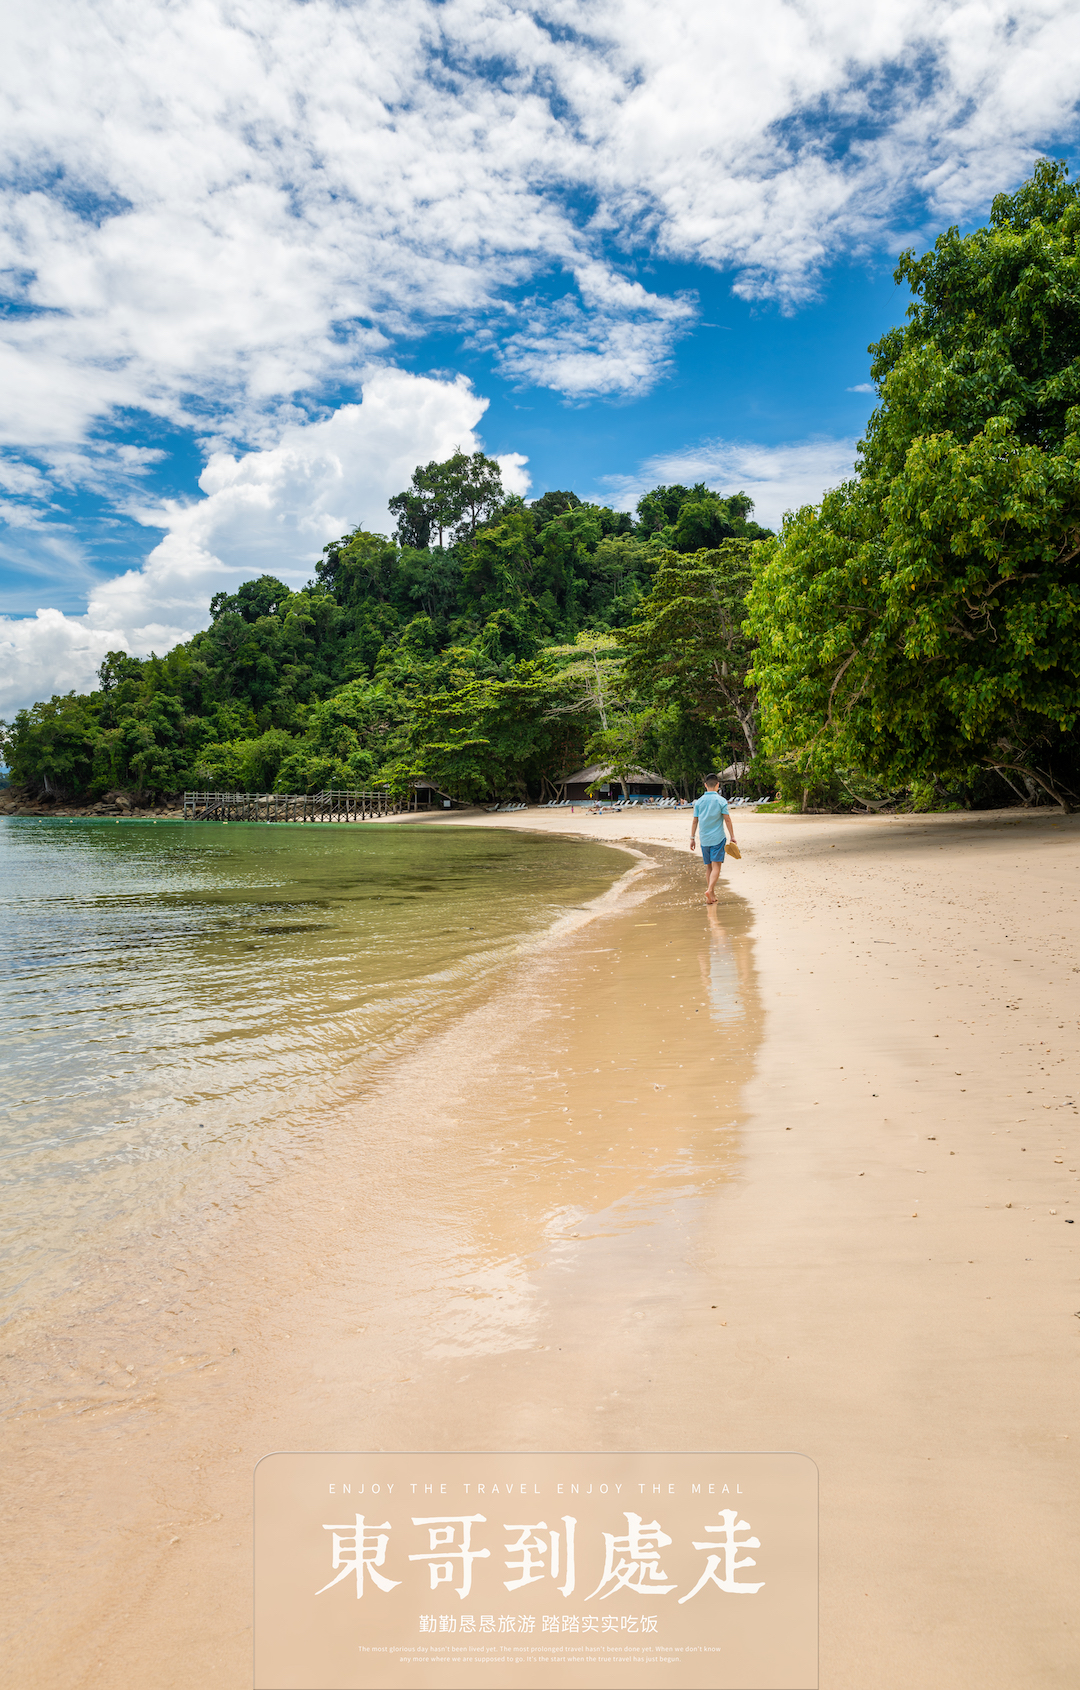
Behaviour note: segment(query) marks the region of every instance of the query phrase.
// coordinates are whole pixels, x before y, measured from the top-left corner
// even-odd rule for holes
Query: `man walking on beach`
[[[696,839],[700,823],[700,847],[706,870],[706,904],[716,904],[714,890],[721,873],[726,847],[724,833],[725,823],[732,843],[736,840],[728,802],[719,793],[719,775],[711,774],[705,777],[705,793],[695,802],[690,843],[691,853],[695,850]]]

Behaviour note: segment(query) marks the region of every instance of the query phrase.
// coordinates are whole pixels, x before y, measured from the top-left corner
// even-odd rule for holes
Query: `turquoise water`
[[[626,854],[603,845],[481,829],[373,825],[315,828],[0,820],[0,887],[5,939],[0,999],[0,1076],[6,1105],[0,1147],[5,1216],[0,1242],[5,1317],[77,1284],[83,1256],[123,1237],[128,1243],[273,1178],[319,1129],[319,1119],[363,1093],[405,1050],[489,993],[525,943],[563,914],[604,892],[628,866]]]

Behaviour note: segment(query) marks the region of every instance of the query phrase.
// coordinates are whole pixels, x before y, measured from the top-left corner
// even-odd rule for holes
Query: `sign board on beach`
[[[805,1455],[770,1453],[548,1453],[492,1454],[278,1453],[263,1458],[255,1473],[255,1690],[534,1690],[814,1690],[817,1680],[817,1470]]]

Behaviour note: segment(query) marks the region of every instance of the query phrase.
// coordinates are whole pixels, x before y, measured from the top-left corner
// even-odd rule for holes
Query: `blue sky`
[[[250,0],[243,13],[213,0],[61,0],[46,13],[20,0],[0,78],[3,130],[0,353],[0,714],[91,680],[106,649],[162,650],[204,625],[211,592],[267,569],[298,586],[326,542],[356,524],[386,528],[386,501],[419,461],[477,444],[503,459],[506,484],[531,496],[558,485],[629,508],[643,488],[668,479],[747,489],[769,523],[843,477],[872,404],[866,345],[904,314],[891,274],[897,251],[954,222],[972,227],[1044,150],[1068,157],[1076,139],[1080,13],[1060,0],[900,0],[871,12],[858,0],[699,5],[688,0],[354,0]]]
[[[671,372],[643,399],[569,404],[558,395],[533,388],[518,392],[480,360],[472,366],[467,350],[448,342],[439,357],[467,371],[492,401],[482,426],[493,451],[526,451],[536,488],[570,485],[610,498],[621,477],[637,478],[639,466],[714,440],[759,442],[768,446],[820,437],[844,440],[857,437],[875,402],[873,393],[851,391],[868,385],[870,360],[866,346],[902,316],[910,295],[892,283],[892,262],[841,264],[822,278],[821,297],[785,316],[773,302],[748,302],[732,296],[732,274],[703,272],[690,265],[666,266],[650,279],[667,292],[696,290],[700,315],[674,349]]]

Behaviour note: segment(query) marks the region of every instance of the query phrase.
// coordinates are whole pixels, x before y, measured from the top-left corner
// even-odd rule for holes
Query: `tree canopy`
[[[397,516],[397,539],[402,546],[425,548],[434,540],[441,549],[446,540],[474,539],[478,525],[494,513],[504,497],[499,463],[478,451],[470,455],[459,451],[443,462],[431,462],[414,470],[410,488],[392,497],[389,503],[390,512]]]
[[[54,698],[19,714],[3,736],[14,783],[90,796],[125,787],[155,793],[191,788],[302,791],[428,778],[464,797],[541,789],[581,760],[596,733],[626,737],[630,721],[657,717],[617,684],[626,664],[614,637],[637,617],[680,534],[691,535],[689,509],[751,528],[746,495],[722,499],[703,488],[662,489],[664,521],[657,526],[651,493],[639,500],[638,518],[558,489],[529,503],[504,493],[496,460],[458,452],[445,462],[418,466],[407,489],[389,502],[398,522],[396,539],[359,528],[326,547],[311,582],[298,592],[266,574],[212,597],[210,626],[163,657],[108,653],[94,693]]]
[[[703,549],[688,556],[670,553],[664,557],[652,591],[634,622],[616,636],[628,654],[628,680],[647,694],[677,701],[691,718],[716,725],[730,719],[744,740],[747,761],[757,756],[756,697],[747,679],[754,649],[744,630],[747,595],[752,584],[754,544],[746,540],[724,540],[718,548]]]
[[[964,236],[950,228],[924,256],[902,255],[896,274],[914,293],[906,322],[871,348],[879,396],[854,477],[813,507],[794,513],[760,569],[750,598],[749,630],[760,644],[752,666],[769,749],[795,755],[809,772],[840,761],[892,782],[968,779],[978,769],[997,772],[1022,795],[1040,788],[1067,806],[1076,801],[1080,637],[1080,199],[1063,166],[1045,161],[1015,195],[996,198],[988,225]]]

